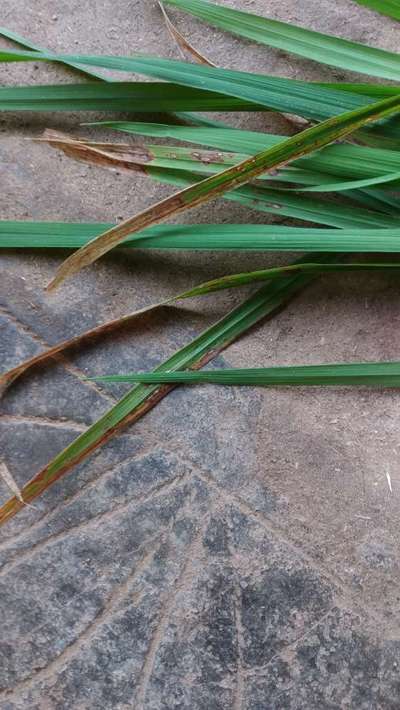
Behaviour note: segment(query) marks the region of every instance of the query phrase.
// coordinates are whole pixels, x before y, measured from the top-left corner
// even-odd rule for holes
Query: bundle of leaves
[[[169,29],[183,51],[196,61],[177,61],[150,56],[56,55],[3,28],[0,33],[24,48],[0,51],[0,62],[58,62],[83,72],[90,81],[78,84],[0,88],[0,111],[65,111],[98,110],[150,113],[169,112],[163,123],[102,121],[101,128],[146,137],[140,149],[128,143],[96,142],[47,130],[41,139],[75,159],[106,167],[119,167],[179,188],[174,194],[117,225],[0,221],[0,248],[66,248],[74,251],[60,266],[48,288],[54,289],[114,248],[145,249],[300,251],[305,255],[292,264],[227,275],[93,329],[49,349],[0,376],[2,391],[38,363],[49,363],[57,354],[129,323],[141,312],[175,301],[262,281],[261,288],[149,374],[125,373],[102,380],[135,382],[135,386],[107,413],[52,460],[0,508],[0,524],[7,520],[124,427],[140,418],[177,384],[209,382],[226,385],[274,386],[281,385],[349,385],[400,386],[400,362],[360,363],[250,369],[199,371],[210,360],[260,320],[275,313],[320,274],[363,270],[398,271],[400,264],[388,255],[400,252],[399,200],[400,170],[400,94],[395,84],[374,83],[375,78],[397,81],[400,68],[400,55],[200,0],[165,0],[165,4],[177,7],[225,31],[320,63],[368,75],[369,83],[317,83],[219,68],[206,59],[178,32],[162,7]],[[269,224],[167,225],[159,223],[216,198],[230,200],[260,212],[298,220],[300,226]],[[270,111],[301,119],[303,128],[290,137],[229,127],[225,121],[209,120],[201,112]],[[141,74],[159,81],[147,82],[110,81],[97,72],[97,67]],[[400,16],[399,0],[359,0],[364,4],[397,20]],[[147,144],[147,138],[170,138],[180,145]],[[360,256],[367,252],[375,254],[371,260]]]

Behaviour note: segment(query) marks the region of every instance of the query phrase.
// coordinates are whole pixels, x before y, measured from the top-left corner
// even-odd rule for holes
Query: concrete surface
[[[270,391],[203,387],[176,390],[143,420],[102,449],[1,530],[0,555],[0,710],[173,710],[337,710],[395,710],[400,707],[399,478],[399,396],[390,391]],[[216,275],[283,260],[262,255],[152,254],[109,256],[49,299],[42,290],[62,255],[9,252],[1,254],[1,367],[10,367],[47,344]],[[37,372],[11,389],[2,403],[1,451],[18,483],[22,484],[112,403],[120,392],[79,382],[80,374],[150,368],[227,310],[243,296],[233,292],[197,301],[178,312],[172,307],[139,322],[134,330],[77,353],[52,368]],[[323,279],[296,299],[279,317],[258,327],[226,352],[220,362],[231,366],[395,358],[399,352],[399,285],[393,277],[345,275]],[[0,117],[1,217],[26,219],[107,220],[125,217],[170,191],[146,180],[85,167],[25,138],[38,134],[46,126],[79,131],[79,122],[93,117],[85,114],[8,114]],[[2,0],[0,23],[56,50],[125,54],[139,50],[177,57],[154,0],[83,2],[76,0]],[[399,27],[348,0],[224,1],[228,4],[393,49],[398,46]],[[345,74],[235,39],[171,12],[191,41],[221,65],[316,79],[340,78]],[[61,67],[3,66],[1,84],[78,80]],[[192,221],[263,221],[266,217],[219,202],[184,217]],[[287,130],[287,124],[272,117],[232,116],[237,124]]]

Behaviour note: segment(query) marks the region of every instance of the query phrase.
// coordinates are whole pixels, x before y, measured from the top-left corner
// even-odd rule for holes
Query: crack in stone
[[[12,424],[17,424],[15,425],[30,423],[36,426],[49,426],[56,428],[72,429],[80,433],[86,431],[88,427],[85,425],[67,418],[54,418],[42,416],[7,414],[1,414],[1,421]]]
[[[166,492],[168,493],[172,491],[180,484],[184,484],[186,474],[183,474],[160,484],[152,489],[145,495],[136,499],[133,498],[122,504],[116,504],[110,509],[96,515],[88,520],[79,523],[69,528],[47,538],[39,542],[28,550],[23,552],[19,551],[0,568],[0,579],[9,574],[14,568],[33,557],[41,549],[64,538],[72,532],[89,528],[107,520],[112,520],[116,514],[120,514],[133,505],[136,508],[149,502],[155,499]]]
[[[253,677],[251,676],[261,677],[267,674],[267,670],[273,663],[276,659],[284,657],[284,655],[290,653],[299,644],[310,636],[335,610],[340,608],[335,604],[315,622],[299,637],[293,641],[287,644],[265,664],[261,666],[254,666],[251,668],[245,668],[244,672],[247,677]]]
[[[237,641],[237,665],[236,684],[234,697],[233,710],[242,710],[244,697],[245,685],[244,665],[243,660],[244,636],[244,630],[242,622],[242,605],[241,600],[240,587],[237,578],[234,583],[234,596],[235,622]]]
[[[15,684],[13,688],[0,691],[0,695],[10,700],[17,699],[21,692],[30,690],[34,682],[52,680],[56,672],[62,670],[68,662],[72,660],[83,646],[92,639],[99,627],[106,623],[114,608],[125,599],[136,582],[151,563],[162,543],[163,532],[150,540],[150,549],[123,582],[114,588],[100,611],[79,636],[75,639],[53,660],[42,669]]]
[[[354,613],[358,613],[357,609],[361,610],[365,615],[371,618],[382,627],[386,627],[389,631],[393,632],[393,620],[386,619],[383,615],[377,612],[364,602],[360,602],[358,596],[357,592],[335,578],[330,571],[323,567],[316,564],[313,558],[298,547],[289,539],[283,535],[281,530],[266,517],[259,512],[252,509],[247,502],[243,501],[235,494],[229,493],[216,482],[209,473],[204,471],[196,465],[196,474],[203,482],[216,490],[224,501],[232,504],[240,510],[245,515],[252,517],[265,529],[274,536],[277,540],[290,549],[299,557],[305,561],[309,567],[330,584],[332,592],[336,594],[338,599],[341,601],[340,608],[346,608]],[[400,630],[400,626],[395,627]]]
[[[156,660],[157,653],[162,642],[169,621],[170,615],[174,607],[178,594],[186,588],[190,582],[191,578],[191,573],[194,563],[198,556],[198,548],[201,542],[209,518],[208,513],[203,517],[200,529],[194,537],[187,550],[185,560],[181,570],[171,592],[166,598],[163,606],[160,612],[159,622],[151,640],[148,650],[143,663],[141,674],[141,678],[137,694],[137,710],[146,710],[146,696]]]
[[[49,510],[43,511],[43,515],[35,520],[28,528],[22,531],[2,542],[0,540],[0,551],[11,547],[16,544],[20,540],[28,536],[38,527],[46,523],[48,518],[62,510],[76,500],[88,490],[96,485],[99,481],[117,471],[121,467],[127,464],[132,459],[131,455],[114,466],[111,466],[101,473],[93,480],[91,480],[86,483],[80,488],[61,502],[59,504],[55,503],[54,507]]]

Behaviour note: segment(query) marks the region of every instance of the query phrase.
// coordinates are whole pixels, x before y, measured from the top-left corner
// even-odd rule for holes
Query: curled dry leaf
[[[167,29],[179,48],[182,58],[185,59],[185,51],[189,53],[198,62],[212,67],[216,67],[216,65],[208,59],[193,46],[182,34],[175,26],[170,19],[164,7],[163,3],[159,0],[159,5],[163,15]]]
[[[33,367],[45,364],[67,350],[96,339],[123,326],[127,325],[137,317],[165,304],[174,299],[169,300],[148,306],[116,319],[109,321],[72,338],[61,342],[47,350],[27,360],[10,370],[0,376],[0,397],[13,382]]]

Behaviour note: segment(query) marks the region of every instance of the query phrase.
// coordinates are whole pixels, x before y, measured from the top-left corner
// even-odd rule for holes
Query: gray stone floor
[[[400,707],[399,476],[399,397],[391,391],[269,391],[204,387],[176,390],[139,423],[99,451],[1,530],[0,553],[0,706],[2,710],[126,710],[226,710],[394,710]],[[215,275],[279,261],[263,255],[138,254],[109,256],[50,298],[42,290],[62,255],[10,252],[1,254],[1,367],[10,367],[48,344]],[[56,366],[39,371],[12,388],[2,402],[1,452],[20,485],[113,403],[124,388],[105,389],[79,381],[82,374],[151,368],[243,297],[234,292],[196,301],[179,311],[174,307],[137,322],[136,328],[76,353]],[[399,284],[382,276],[342,277],[324,279],[297,298],[288,309],[232,346],[219,361],[232,366],[394,358],[399,354]],[[2,186],[0,201],[2,218],[102,221],[125,217],[170,191],[151,182],[77,164],[42,145],[26,141],[47,126],[95,135],[78,124],[93,117],[85,114],[7,114],[0,117]],[[56,50],[119,54],[143,51],[177,57],[154,0],[79,2],[75,0],[1,0],[0,23]],[[348,0],[269,1],[225,0],[227,4],[396,50],[399,27]],[[310,79],[341,79],[345,74],[232,38],[171,12],[192,42],[221,65]],[[3,66],[1,84],[78,81],[77,76],[59,67]],[[192,221],[263,221],[261,216],[220,202],[185,216]],[[232,115],[232,124],[287,131],[283,118]]]

